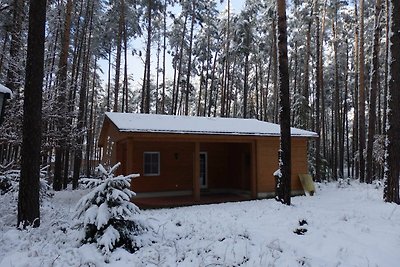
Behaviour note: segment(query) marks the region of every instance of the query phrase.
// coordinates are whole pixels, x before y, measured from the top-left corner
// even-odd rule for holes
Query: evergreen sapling
[[[120,175],[116,177],[114,175],[115,170],[121,165],[118,163],[107,170],[101,164],[95,169],[99,174],[99,178],[87,178],[82,180],[86,187],[93,187],[93,190],[79,200],[76,209],[75,218],[79,220],[78,225],[83,231],[82,243],[96,243],[98,247],[105,255],[120,246],[130,252],[138,251],[139,245],[135,237],[148,230],[144,222],[137,218],[140,211],[138,207],[130,201],[135,194],[130,188],[130,182],[132,178],[140,176],[137,174],[131,174],[126,176]]]

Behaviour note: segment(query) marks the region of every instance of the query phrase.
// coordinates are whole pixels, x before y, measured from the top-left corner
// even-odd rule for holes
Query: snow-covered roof
[[[12,91],[8,88],[1,84],[0,85],[0,93],[3,93],[10,94],[10,98],[12,95]]]
[[[272,123],[261,121],[254,119],[230,118],[205,117],[185,116],[162,115],[156,114],[146,114],[124,113],[107,112],[106,115],[119,130],[123,132],[140,132],[163,133],[203,134],[222,135],[240,135],[263,136],[280,136],[280,125]],[[295,128],[291,128],[291,135],[302,137],[317,137],[318,135],[314,132],[299,129]]]

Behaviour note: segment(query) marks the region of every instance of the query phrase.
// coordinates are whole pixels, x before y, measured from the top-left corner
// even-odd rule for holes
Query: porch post
[[[193,197],[195,201],[199,201],[200,199],[200,146],[199,142],[195,142],[194,145],[194,153],[193,160],[194,158],[193,167]]]
[[[253,198],[253,199],[257,198],[257,155],[256,146],[257,142],[256,140],[251,143],[251,181],[250,185],[251,193],[251,198]]]

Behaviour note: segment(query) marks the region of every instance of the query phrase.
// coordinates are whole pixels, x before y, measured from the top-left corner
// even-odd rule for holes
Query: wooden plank
[[[304,191],[308,192],[311,196],[314,194],[315,190],[315,188],[312,177],[310,174],[301,174],[297,175],[299,176],[302,186],[304,190]]]

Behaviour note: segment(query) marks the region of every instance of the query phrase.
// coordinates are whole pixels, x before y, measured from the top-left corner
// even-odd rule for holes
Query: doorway
[[[200,187],[203,189],[207,188],[207,152],[200,152]]]

